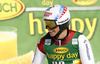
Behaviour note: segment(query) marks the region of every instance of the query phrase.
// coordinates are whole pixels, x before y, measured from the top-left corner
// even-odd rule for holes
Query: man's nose
[[[52,30],[47,26],[46,28],[49,30]]]

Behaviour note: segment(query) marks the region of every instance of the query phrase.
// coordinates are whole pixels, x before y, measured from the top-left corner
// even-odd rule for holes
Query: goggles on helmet
[[[55,20],[44,20],[46,27],[46,28],[49,27],[51,29],[53,29],[57,27],[56,22],[55,24]]]

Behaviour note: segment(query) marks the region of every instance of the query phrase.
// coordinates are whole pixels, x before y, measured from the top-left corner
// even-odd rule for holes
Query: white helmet
[[[50,7],[45,11],[45,13],[43,19],[46,20],[51,20],[55,21],[56,25],[62,25],[66,23],[68,23],[66,26],[68,27],[70,19],[70,13],[68,9],[66,9],[68,8],[62,5],[54,5]]]
[[[55,27],[59,26],[60,30],[56,36],[55,37],[55,38],[59,36],[63,30],[67,28],[67,30],[69,25],[70,19],[70,13],[68,9],[66,9],[68,8],[62,5],[54,5],[50,7],[45,11],[44,16],[43,18],[47,28],[48,26],[50,29],[57,28]]]

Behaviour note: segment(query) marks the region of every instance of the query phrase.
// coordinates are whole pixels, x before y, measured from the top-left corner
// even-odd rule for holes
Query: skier
[[[43,64],[45,57],[47,57],[48,63],[49,64],[95,64],[93,55],[92,51],[91,46],[88,39],[81,33],[76,31],[70,30],[69,29],[70,16],[70,13],[66,6],[60,5],[54,5],[50,7],[45,11],[44,16],[43,18],[46,26],[46,30],[47,28],[49,32],[42,38],[41,39],[38,43],[37,46],[34,58],[32,62],[32,64]]]

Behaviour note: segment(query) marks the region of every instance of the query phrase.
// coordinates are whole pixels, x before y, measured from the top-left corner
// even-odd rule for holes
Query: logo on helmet
[[[53,14],[50,12],[45,12],[44,16],[47,17],[48,17]]]
[[[64,7],[64,10],[62,14],[59,19],[66,13],[67,9],[68,8]]]
[[[61,7],[61,8],[58,15],[57,14],[56,20],[59,19],[66,13],[67,9],[66,7],[62,6]]]
[[[66,20],[62,21],[58,21],[59,25],[61,23],[62,24],[67,22],[71,20],[68,18]]]
[[[98,1],[96,0],[72,0],[72,2],[78,5],[91,5],[96,3]]]

